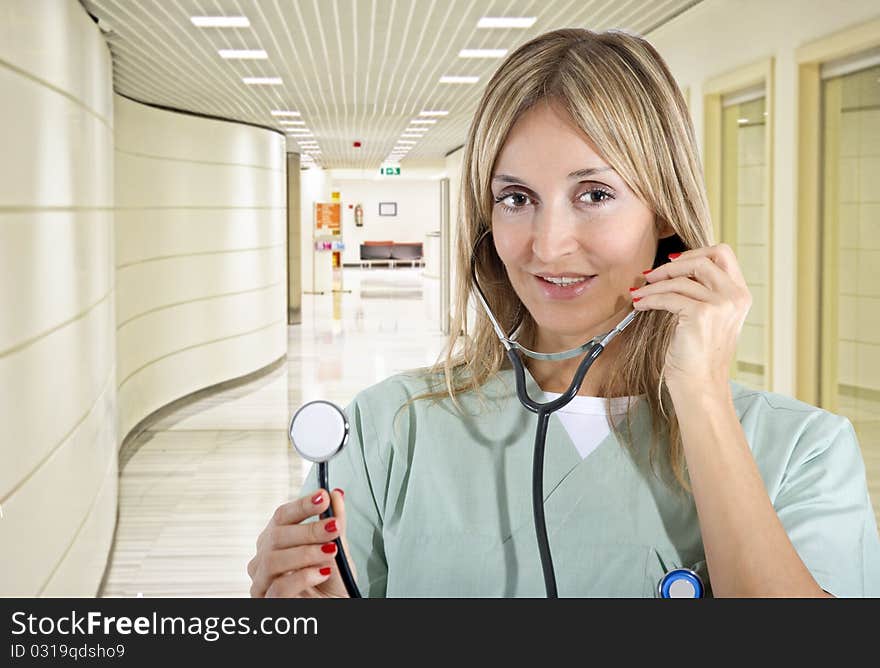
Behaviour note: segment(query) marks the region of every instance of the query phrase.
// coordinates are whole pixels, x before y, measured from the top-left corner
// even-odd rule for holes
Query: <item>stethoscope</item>
[[[575,348],[555,353],[541,353],[525,347],[517,341],[522,326],[522,317],[507,334],[497,321],[479,284],[476,268],[477,248],[492,233],[488,228],[478,238],[474,245],[470,265],[472,284],[475,289],[475,294],[505,350],[514,370],[519,401],[528,410],[538,414],[534,451],[532,491],[534,523],[541,561],[547,598],[557,598],[558,594],[545,521],[543,497],[543,466],[547,432],[550,416],[553,412],[567,405],[577,394],[590,367],[611,341],[623,331],[635,318],[638,312],[631,310],[611,331],[598,336]],[[567,390],[554,400],[544,403],[537,402],[528,395],[525,377],[525,370],[519,352],[534,359],[555,361],[569,359],[585,353]],[[662,598],[685,597],[700,598],[703,594],[702,582],[694,570],[679,568],[668,571],[658,584],[658,593]]]
[[[292,417],[288,433],[291,443],[296,451],[305,459],[318,465],[318,486],[329,491],[328,461],[341,451],[348,441],[349,433],[349,423],[344,411],[332,402],[321,400],[315,400],[302,405]],[[341,539],[337,538],[335,542],[337,549],[335,560],[347,592],[350,598],[362,598],[350,568]],[[332,506],[328,506],[327,510],[320,515],[322,519],[333,517]]]
[[[495,318],[479,285],[476,273],[476,251],[471,257],[471,274],[477,297],[507,353],[515,372],[518,399],[524,407],[538,415],[533,463],[533,514],[547,597],[556,599],[558,595],[546,527],[543,502],[543,465],[547,431],[550,415],[567,404],[576,396],[591,365],[607,346],[637,315],[636,311],[629,312],[609,333],[596,337],[576,348],[557,353],[542,353],[530,350],[516,341],[521,322],[517,323],[510,334],[506,334]],[[288,433],[292,444],[302,457],[318,465],[318,480],[321,488],[329,489],[327,462],[342,449],[348,440],[349,424],[343,410],[330,402],[318,400],[303,405],[293,416]],[[586,352],[568,389],[557,399],[544,403],[534,401],[528,394],[525,378],[525,368],[517,351],[535,359],[550,360],[568,359]],[[690,569],[679,568],[668,571],[658,584],[658,595],[663,598],[698,598],[703,596],[703,585],[698,575]],[[340,539],[336,539],[337,549],[336,562],[350,598],[362,597],[353,577]],[[333,516],[330,507],[320,517],[325,518]],[[478,240],[473,249],[487,236],[488,229]]]

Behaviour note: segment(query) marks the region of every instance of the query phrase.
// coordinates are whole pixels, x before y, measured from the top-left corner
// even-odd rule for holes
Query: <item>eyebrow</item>
[[[601,172],[610,171],[614,171],[611,167],[605,166],[607,167],[587,168],[575,171],[568,174],[568,178],[579,178],[588,177]],[[521,179],[511,175],[500,174],[493,176],[492,181],[498,181],[508,183],[519,183],[524,185],[528,185]]]

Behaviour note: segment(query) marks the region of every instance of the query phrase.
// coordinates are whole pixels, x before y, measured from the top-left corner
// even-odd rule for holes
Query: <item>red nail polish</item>
[[[316,505],[320,504],[323,500],[323,498],[322,493],[318,493],[311,498],[312,503]]]
[[[333,491],[337,491],[343,498],[344,496],[344,491],[340,488],[335,488],[336,489]]]
[[[331,572],[331,568],[329,567],[324,567],[319,569],[320,574],[324,576],[328,576]]]
[[[335,520],[332,520],[325,525],[325,530],[328,532],[334,532],[338,529],[337,528]]]
[[[640,289],[637,287],[630,287],[629,290],[630,292],[634,292],[635,290]]]
[[[325,553],[330,554],[334,553],[337,549],[335,544],[336,543],[331,543],[333,542],[322,545],[321,550]]]
[[[639,297],[633,297],[633,302],[636,302],[641,300],[643,298]]]
[[[641,272],[643,273],[641,274],[646,275],[652,272],[653,270],[654,269],[649,269]]]
[[[682,254],[679,252],[677,253],[672,253],[668,255],[668,257],[670,260],[674,260],[680,256]]]

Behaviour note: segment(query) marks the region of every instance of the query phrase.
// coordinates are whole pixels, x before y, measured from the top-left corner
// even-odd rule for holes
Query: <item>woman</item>
[[[559,593],[563,596],[654,596],[662,574],[677,566],[695,570],[714,596],[855,596],[879,594],[880,545],[857,440],[848,420],[780,395],[746,389],[728,381],[728,366],[752,300],[731,248],[714,244],[694,135],[683,99],[663,60],[645,40],[623,33],[571,29],[543,34],[513,52],[490,80],[473,120],[464,154],[457,259],[457,316],[444,361],[432,370],[397,375],[361,392],[346,409],[352,428],[350,443],[332,465],[332,481],[348,492],[319,490],[313,470],[301,499],[280,506],[258,540],[257,553],[248,566],[254,596],[345,596],[331,540],[343,535],[364,596],[544,596],[530,497],[534,418],[516,399],[512,369],[487,317],[480,311],[470,328],[466,302],[473,289],[469,268],[472,254],[489,306],[505,329],[521,323],[521,343],[542,353],[567,350],[613,328],[632,308],[640,313],[595,362],[573,403],[550,420],[545,459],[545,512]],[[551,362],[524,358],[530,397],[554,397],[567,389],[580,358]],[[332,501],[336,519],[313,521]]]

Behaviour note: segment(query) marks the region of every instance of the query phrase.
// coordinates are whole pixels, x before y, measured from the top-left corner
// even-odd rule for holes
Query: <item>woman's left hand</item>
[[[632,292],[634,310],[665,310],[677,315],[677,322],[666,355],[664,376],[669,389],[684,388],[709,390],[723,387],[726,391],[729,375],[729,364],[734,355],[738,337],[753,300],[732,249],[726,244],[687,250],[644,276],[648,284]]]

